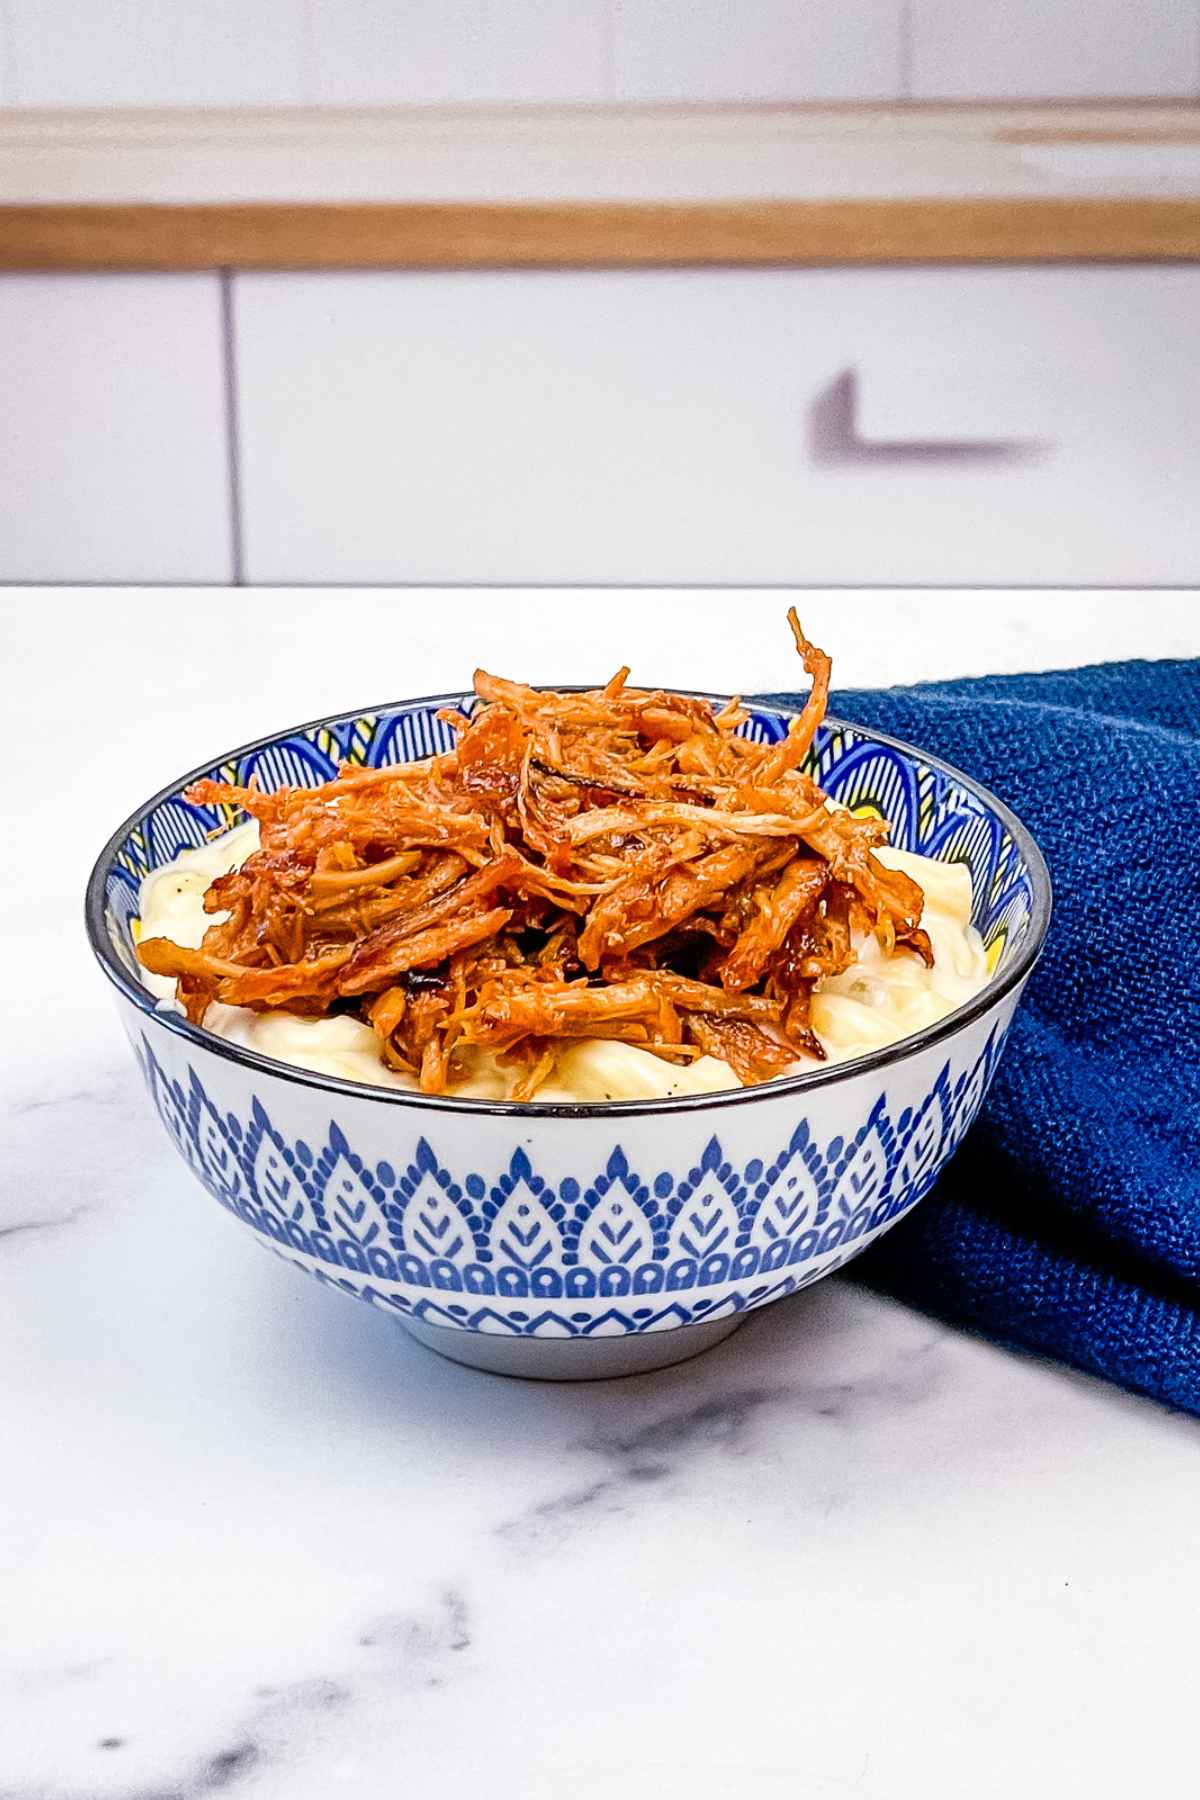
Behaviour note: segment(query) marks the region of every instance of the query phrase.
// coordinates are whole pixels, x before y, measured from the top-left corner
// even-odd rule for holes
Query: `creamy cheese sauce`
[[[983,942],[970,921],[972,898],[970,872],[964,864],[945,863],[885,846],[874,852],[881,862],[910,876],[924,890],[925,902],[921,923],[931,940],[935,964],[930,970],[910,951],[886,957],[874,935],[855,940],[858,961],[839,975],[825,978],[813,992],[811,1022],[831,1061],[841,1061],[889,1045],[940,1020],[979,992],[990,976]]]
[[[833,1064],[891,1044],[938,1021],[981,990],[990,976],[983,944],[970,922],[971,886],[968,869],[886,847],[876,852],[882,862],[911,876],[925,891],[922,924],[934,946],[935,966],[929,970],[909,951],[886,957],[874,936],[856,940],[857,962],[841,974],[824,980],[813,994],[812,1025]],[[283,1063],[345,1080],[416,1092],[415,1080],[388,1068],[380,1058],[376,1034],[365,1023],[347,1016],[315,1019],[213,1003],[204,1016],[206,1030]],[[741,1085],[727,1064],[708,1056],[679,1067],[635,1046],[604,1040],[571,1043],[560,1052],[555,1076],[537,1091],[537,1102],[562,1103],[661,1098],[725,1090]],[[258,826],[251,821],[178,858],[146,877],[141,887],[138,938],[165,937],[182,946],[198,948],[208,927],[226,915],[205,913],[203,895],[214,878],[239,867],[258,845]],[[491,1100],[507,1100],[517,1075],[483,1050],[469,1053],[467,1074],[447,1090],[452,1095]],[[174,998],[174,981],[141,970],[142,983],[165,1002]],[[804,1058],[787,1073],[801,1073],[822,1066]]]

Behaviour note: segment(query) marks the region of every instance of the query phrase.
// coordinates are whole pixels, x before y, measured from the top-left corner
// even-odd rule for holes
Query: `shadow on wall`
[[[808,448],[811,461],[816,468],[852,468],[856,470],[875,467],[921,464],[971,465],[1025,462],[1048,455],[1052,447],[1041,440],[1004,439],[872,440],[861,437],[858,425],[858,371],[851,367],[840,372],[814,399],[808,411]]]

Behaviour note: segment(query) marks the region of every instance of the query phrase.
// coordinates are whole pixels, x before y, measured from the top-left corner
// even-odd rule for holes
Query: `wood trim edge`
[[[882,199],[600,203],[541,202],[496,204],[404,203],[237,204],[221,205],[40,204],[0,206],[0,270],[420,269],[860,264],[1200,260],[1200,198],[1125,198]]]

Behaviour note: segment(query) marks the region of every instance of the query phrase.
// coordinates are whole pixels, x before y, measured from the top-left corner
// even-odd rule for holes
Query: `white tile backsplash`
[[[22,104],[53,107],[152,106],[213,106],[303,104],[308,98],[303,29],[305,0],[80,0],[9,0],[17,98]]]
[[[1200,314],[1200,269],[936,269],[248,276],[236,280],[241,393],[244,522],[248,579],[261,582],[1089,583],[1200,582],[1200,364],[1182,354]],[[947,405],[889,378],[889,367],[910,362],[955,395]]]
[[[1184,97],[1200,95],[1200,0],[975,0],[911,0],[912,98],[919,99],[1058,97]]]
[[[0,278],[0,328],[5,374],[0,420],[0,475],[4,520],[0,538],[0,581],[165,581],[228,582],[232,575],[218,279],[202,275],[7,275]]]
[[[833,100],[897,96],[901,88],[903,0],[731,0],[613,0],[614,90],[616,99],[635,101],[756,101],[776,99]]]
[[[11,0],[0,0],[0,103],[58,107],[601,101],[665,102],[1072,97],[1200,97],[1200,0],[849,0],[426,0]]]
[[[407,102],[600,100],[605,97],[608,45],[608,0],[402,0],[308,0],[312,8],[316,97],[321,102],[338,104]]]

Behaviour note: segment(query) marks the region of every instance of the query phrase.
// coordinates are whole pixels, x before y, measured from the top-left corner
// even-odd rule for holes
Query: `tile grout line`
[[[621,0],[604,0],[602,41],[601,45],[602,73],[601,79],[603,103],[613,104],[617,103],[616,82],[616,46]]]
[[[315,0],[299,0],[300,79],[304,105],[311,106],[319,104],[321,99],[318,73],[317,34],[315,11]]]
[[[12,0],[0,0],[0,105],[15,106],[19,103],[20,93],[19,73],[17,66],[15,23],[12,14]]]
[[[238,402],[238,377],[232,269],[223,269],[219,271],[225,439],[231,558],[231,586],[245,587],[244,545],[242,508],[240,440]]]
[[[914,68],[914,0],[900,0],[899,15],[899,27],[898,98],[905,101],[912,100]]]

